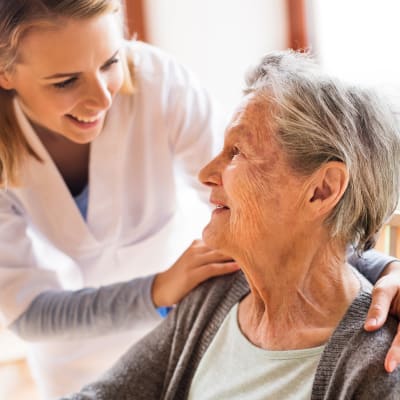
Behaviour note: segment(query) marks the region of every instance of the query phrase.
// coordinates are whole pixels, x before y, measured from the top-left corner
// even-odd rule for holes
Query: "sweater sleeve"
[[[112,332],[131,329],[137,324],[153,324],[159,322],[161,318],[152,302],[151,295],[151,287],[154,276],[150,276],[121,283],[114,284],[98,288],[86,288],[76,291],[47,291],[40,294],[34,299],[26,311],[11,324],[10,329],[23,339],[30,341],[36,341],[58,339],[70,339],[78,337],[87,337],[106,334]]]
[[[166,320],[148,335],[135,345],[117,362],[113,368],[108,371],[97,381],[84,387],[80,392],[64,397],[59,400],[107,400],[112,399],[127,400],[131,399],[140,400],[158,400],[163,398],[164,387],[166,384],[167,371],[171,370],[170,362],[174,363],[172,354],[175,331],[175,318],[176,308],[170,314]]]
[[[126,400],[157,400],[162,399],[169,400],[186,398],[186,394],[196,367],[229,309],[241,299],[248,290],[248,286],[240,272],[235,274],[219,277],[204,282],[196,288],[175,307],[165,320],[139,342],[134,345],[116,364],[97,381],[84,387],[80,392],[63,398],[63,400],[107,400],[111,399]]]
[[[348,251],[348,260],[350,264],[351,264],[372,283],[375,284],[378,279],[385,268],[388,264],[394,261],[398,261],[395,257],[389,256],[379,252],[373,249],[367,251],[360,256],[359,257],[352,247]]]
[[[363,327],[366,316],[371,303],[371,295],[365,290],[369,290],[361,280],[362,289],[349,308],[326,345],[316,372],[311,400],[322,399],[329,400],[348,399],[371,400],[369,399],[390,400],[400,399],[400,369],[396,369],[393,373],[387,373],[384,368],[384,361],[388,350],[396,334],[398,322],[393,317],[389,316],[383,327],[376,332],[366,332]]]

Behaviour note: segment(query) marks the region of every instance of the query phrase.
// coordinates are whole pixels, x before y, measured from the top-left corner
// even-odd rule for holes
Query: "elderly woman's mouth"
[[[221,203],[213,203],[215,206],[215,210],[214,208],[213,213],[218,213],[228,210],[230,210],[230,208],[225,205]]]
[[[229,209],[229,207],[221,200],[218,198],[223,196],[218,196],[218,197],[214,195],[211,195],[209,200],[211,204],[215,206],[216,209]]]

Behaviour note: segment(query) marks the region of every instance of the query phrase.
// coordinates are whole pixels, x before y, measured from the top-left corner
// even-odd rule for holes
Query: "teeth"
[[[74,115],[70,115],[74,118],[80,122],[87,123],[91,123],[97,121],[99,118],[99,116],[94,117],[90,118],[79,117]]]
[[[216,205],[216,208],[224,208],[224,206],[222,205]]]

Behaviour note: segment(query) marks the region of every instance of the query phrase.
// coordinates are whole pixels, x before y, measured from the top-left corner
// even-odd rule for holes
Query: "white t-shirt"
[[[285,351],[270,351],[259,348],[252,344],[241,332],[237,320],[237,305],[235,305],[226,317],[202,359],[193,378],[189,394],[189,400],[281,400],[302,400],[310,399],[314,377],[324,346],[306,349]]]

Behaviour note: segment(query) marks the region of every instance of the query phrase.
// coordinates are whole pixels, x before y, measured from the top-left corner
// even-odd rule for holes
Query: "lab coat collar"
[[[98,243],[81,214],[62,176],[23,112],[17,99],[14,98],[14,108],[17,120],[29,144],[42,161],[41,162],[30,156],[27,157],[22,170],[22,186],[16,189],[28,210],[29,216],[34,224],[46,231],[47,236],[53,239],[55,243],[61,242],[62,247],[66,246],[72,249],[97,247]],[[91,201],[89,195],[89,212],[91,207]]]

